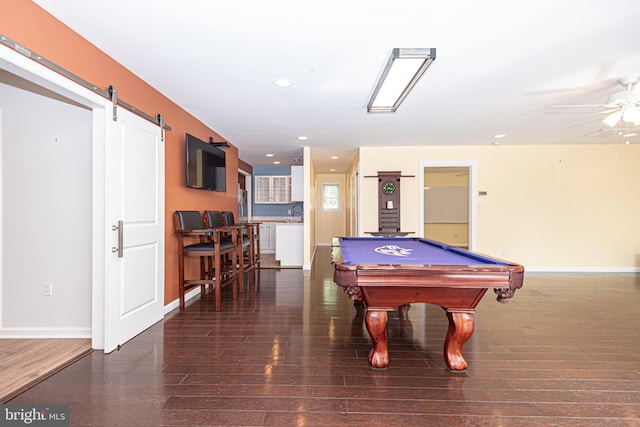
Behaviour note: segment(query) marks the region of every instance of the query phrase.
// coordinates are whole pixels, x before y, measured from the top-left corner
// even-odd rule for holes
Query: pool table
[[[473,333],[475,308],[488,289],[493,289],[500,303],[506,303],[523,284],[524,266],[453,247],[437,242],[419,238],[398,238],[361,237],[355,238],[333,238],[332,243],[332,259],[335,283],[343,288],[352,300],[363,303],[366,307],[365,324],[373,343],[373,347],[369,354],[369,362],[373,368],[387,368],[389,361],[386,327],[388,312],[399,308],[401,316],[406,316],[409,304],[419,302],[440,305],[446,312],[449,324],[444,346],[444,360],[451,371],[465,371],[468,365],[462,354],[462,347]]]

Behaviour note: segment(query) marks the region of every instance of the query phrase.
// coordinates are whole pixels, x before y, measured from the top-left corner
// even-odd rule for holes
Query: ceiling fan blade
[[[581,135],[581,137],[609,137],[618,136],[622,134],[623,130],[616,128],[601,128],[601,129]]]
[[[527,92],[527,94],[536,95],[561,94],[564,93],[595,93],[600,91],[609,89],[616,86],[617,80],[613,78],[601,79],[602,76],[609,74],[610,70],[609,69],[611,64],[607,64],[606,69],[602,69],[592,78],[587,78],[591,82],[586,82],[574,85],[564,85],[561,87],[548,87],[552,83],[547,82],[543,87],[533,90]],[[579,80],[584,81],[584,77]]]
[[[548,107],[551,108],[571,108],[590,107],[596,107],[601,108],[610,107],[610,105],[606,104],[565,104],[563,105],[552,105]]]
[[[620,120],[622,118],[622,114],[623,114],[621,110],[619,110],[612,113],[604,119],[601,121],[605,124],[610,127],[614,127]]]
[[[608,109],[610,110],[600,111],[584,115],[581,117],[572,120],[571,122],[573,123],[578,122],[583,122],[581,123],[600,120],[600,116],[607,114],[610,114],[618,110],[616,109]]]

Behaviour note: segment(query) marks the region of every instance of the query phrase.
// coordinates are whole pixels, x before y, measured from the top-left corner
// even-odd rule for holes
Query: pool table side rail
[[[444,285],[474,287],[482,286],[496,288],[507,286],[517,289],[522,286],[524,267],[514,264],[507,266],[488,266],[484,265],[472,266],[428,265],[418,265],[414,264],[408,265],[395,264],[379,265],[360,265],[344,264],[338,261],[334,261],[336,278],[342,279],[348,276],[353,276],[353,281],[370,286],[395,286],[418,285],[435,287]]]
[[[332,243],[332,262],[334,266],[334,282],[343,287],[369,286],[374,287],[398,287],[415,286],[436,288],[441,287],[475,288],[482,287],[494,289],[498,296],[497,300],[503,303],[513,296],[516,290],[522,287],[524,276],[524,266],[501,259],[502,264],[483,264],[462,266],[423,264],[345,264],[338,238],[333,238]],[[465,254],[471,253],[465,250]]]

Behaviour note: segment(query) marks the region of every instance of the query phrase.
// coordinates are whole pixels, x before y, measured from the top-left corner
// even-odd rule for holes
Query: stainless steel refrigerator
[[[249,219],[249,213],[248,204],[249,204],[247,191],[240,188],[240,185],[238,185],[238,222],[247,222]]]

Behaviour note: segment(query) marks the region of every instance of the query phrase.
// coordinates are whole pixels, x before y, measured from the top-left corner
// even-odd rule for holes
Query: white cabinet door
[[[304,200],[304,166],[291,166],[291,201],[300,202]]]
[[[275,253],[275,223],[269,222],[265,222],[260,224],[260,248],[261,252],[268,253]]]
[[[255,204],[285,204],[291,201],[291,176],[264,176],[255,176],[255,182],[256,186],[255,199]]]

